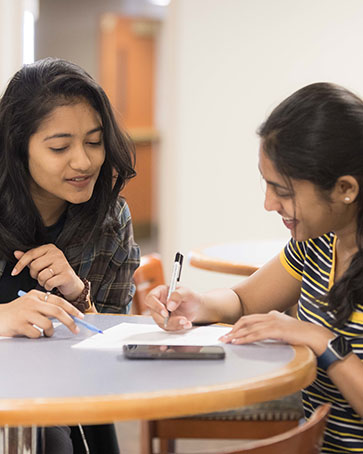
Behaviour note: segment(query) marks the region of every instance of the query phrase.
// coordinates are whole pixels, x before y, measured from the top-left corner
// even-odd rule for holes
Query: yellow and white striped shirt
[[[318,238],[302,242],[291,240],[280,254],[281,263],[292,276],[301,281],[301,292],[298,307],[298,319],[324,326],[336,333],[343,335],[351,344],[354,352],[363,360],[363,302],[357,302],[355,309],[347,323],[341,328],[332,328],[333,319],[332,314],[321,310],[322,305],[327,305],[319,299],[327,293],[334,283],[336,237],[332,232]],[[310,417],[315,408],[327,402],[332,403],[332,408],[325,433],[322,453],[363,453],[363,422],[361,418],[352,408],[332,382],[324,370],[318,368],[316,381],[303,391],[303,401],[306,418]]]

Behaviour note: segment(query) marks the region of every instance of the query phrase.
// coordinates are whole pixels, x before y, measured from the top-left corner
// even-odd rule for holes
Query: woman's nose
[[[91,164],[91,161],[88,154],[83,145],[77,145],[79,146],[75,147],[72,153],[70,161],[70,165],[72,169],[82,171],[86,171],[90,168]]]
[[[273,192],[270,188],[266,188],[264,204],[264,207],[266,211],[280,211],[281,207],[281,204],[278,197]]]

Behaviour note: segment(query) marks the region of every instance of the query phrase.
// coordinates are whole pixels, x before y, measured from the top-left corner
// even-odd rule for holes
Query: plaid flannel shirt
[[[135,291],[135,287],[133,283],[133,275],[140,263],[140,251],[138,246],[134,241],[130,212],[126,201],[120,199],[118,203],[118,218],[120,225],[118,232],[105,233],[94,243],[86,245],[72,244],[65,249],[64,254],[77,275],[91,282],[91,300],[95,304],[97,311],[105,313],[127,313]]]
[[[91,284],[91,299],[99,312],[108,313],[127,313],[135,291],[135,287],[133,283],[133,274],[139,265],[140,253],[138,245],[134,242],[132,225],[130,213],[127,203],[121,198],[117,204],[119,225],[118,232],[105,233],[96,241],[85,245],[78,242],[67,246],[63,251],[68,261],[79,277],[86,278]],[[0,259],[0,279],[7,261]],[[65,223],[72,222],[71,216],[67,216]]]

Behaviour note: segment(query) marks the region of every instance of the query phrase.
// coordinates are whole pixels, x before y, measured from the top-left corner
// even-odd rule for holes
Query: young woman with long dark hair
[[[10,81],[0,101],[0,336],[23,335],[34,338],[41,337],[40,327],[46,336],[53,335],[52,317],[56,318],[76,334],[78,329],[70,315],[82,316],[84,311],[126,313],[134,293],[133,274],[139,263],[139,248],[134,242],[130,214],[127,203],[118,195],[128,179],[134,176],[134,149],[117,124],[108,99],[102,88],[78,65],[59,59],[47,58],[21,68]],[[48,441],[47,452],[71,452],[67,427],[46,430],[46,435],[53,434]],[[113,441],[108,445],[103,437],[103,452],[119,452]],[[98,435],[104,437],[104,426]],[[27,293],[18,297],[19,290]]]
[[[291,232],[292,238],[283,251],[250,277],[231,289],[222,289],[200,294],[182,287],[176,290],[166,302],[167,288],[163,286],[157,288],[148,295],[148,304],[156,322],[162,327],[167,308],[172,312],[166,329],[189,329],[194,321],[235,323],[231,332],[221,339],[227,343],[244,344],[269,338],[310,347],[317,357],[318,373],[315,382],[303,391],[303,403],[307,418],[321,403],[332,402],[332,408],[325,434],[322,452],[331,453],[363,452],[363,364],[363,216],[363,102],[359,97],[342,87],[327,83],[316,83],[300,89],[276,107],[259,130],[261,141],[259,156],[259,168],[266,185],[265,210],[277,212],[285,225]],[[297,320],[283,313],[298,302]]]

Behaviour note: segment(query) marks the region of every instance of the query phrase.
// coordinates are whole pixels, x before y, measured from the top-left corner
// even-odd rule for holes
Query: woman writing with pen
[[[259,169],[266,184],[265,209],[277,212],[293,237],[283,251],[250,277],[231,289],[217,289],[201,295],[183,287],[177,288],[167,299],[167,289],[164,285],[155,289],[147,296],[147,303],[156,322],[163,328],[165,319],[169,316],[166,330],[190,329],[193,322],[220,322],[235,323],[229,334],[223,337],[222,341],[238,345],[268,339],[275,339],[295,345],[307,345],[317,356],[317,380],[302,392],[304,408],[307,418],[321,403],[332,402],[332,408],[324,438],[323,453],[342,453],[363,452],[363,348],[363,100],[344,88],[329,83],[318,83],[302,88],[277,106],[260,129]],[[287,316],[283,313],[298,302],[298,319]]]
[[[83,317],[82,313],[87,311],[126,313],[134,292],[132,276],[139,263],[139,248],[134,242],[129,210],[125,201],[119,198],[119,193],[128,179],[135,175],[133,150],[127,138],[117,125],[109,101],[101,87],[83,70],[75,64],[58,59],[48,58],[23,67],[14,75],[0,100],[0,336],[24,335],[35,339],[42,334],[34,325],[42,329],[46,336],[53,335],[53,326],[50,318],[56,318],[76,334],[79,329],[72,317]],[[68,434],[63,432],[55,446],[46,450],[53,453],[70,452]],[[117,447],[105,448],[107,453],[119,452]],[[24,295],[18,298],[18,291],[23,291]]]

